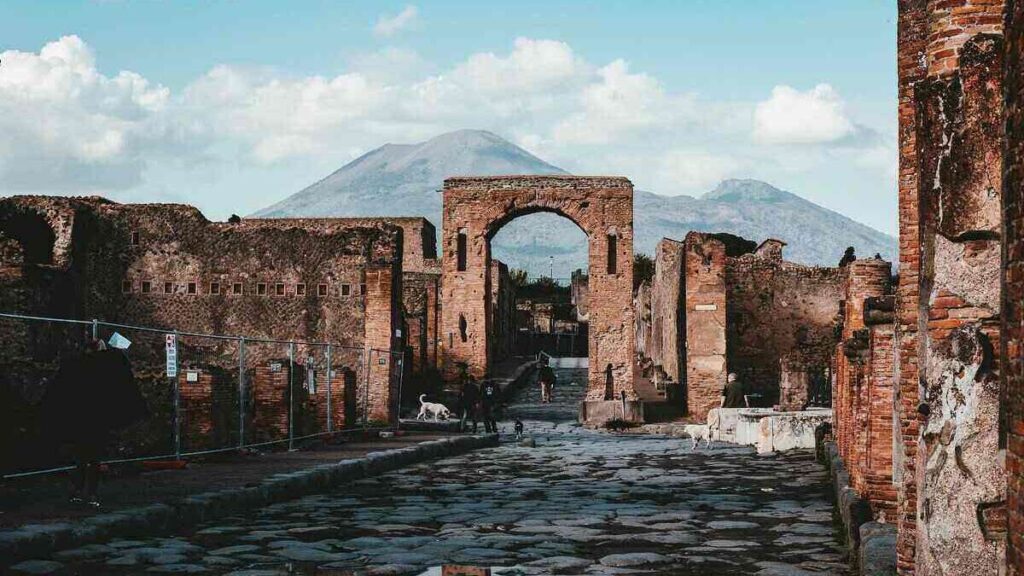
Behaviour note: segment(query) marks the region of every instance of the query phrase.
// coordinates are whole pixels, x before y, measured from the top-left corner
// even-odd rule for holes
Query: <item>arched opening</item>
[[[628,418],[636,419],[640,400],[633,385],[633,312],[632,308],[633,258],[632,184],[626,178],[562,176],[451,177],[445,181],[442,235],[442,330],[448,345],[441,353],[445,380],[456,381],[463,365],[471,378],[483,378],[501,369],[503,327],[515,326],[514,335],[519,338],[522,321],[518,304],[513,315],[509,303],[517,300],[501,286],[544,278],[538,289],[561,287],[570,312],[586,307],[560,323],[552,305],[525,327],[557,339],[557,347],[575,347],[556,354],[585,354],[587,360],[577,359],[575,366],[587,366],[585,399],[579,406],[581,417],[589,423],[603,422],[629,409]],[[607,381],[604,368],[610,363],[615,399],[624,394],[625,401],[605,401]],[[532,231],[527,242],[516,242],[516,229],[525,226]],[[468,323],[468,340],[458,338],[462,317]],[[584,340],[580,328],[574,330],[569,326],[585,324],[588,334]],[[564,246],[567,239],[579,248]],[[517,265],[526,270],[515,273]]]
[[[0,216],[0,245],[5,245],[0,252],[3,258],[0,263],[6,265],[37,264],[52,264],[55,239],[55,233],[43,216],[33,212],[17,212]]]
[[[587,294],[588,288],[589,237],[573,220],[555,210],[525,210],[511,214],[493,224],[490,236],[492,311],[490,326],[490,355],[493,362],[521,362],[541,357],[549,366],[539,368],[537,377],[515,392],[510,401],[510,416],[527,420],[576,420],[579,404],[585,397],[588,378],[587,362],[588,348]],[[549,388],[541,380],[541,371],[555,380]]]

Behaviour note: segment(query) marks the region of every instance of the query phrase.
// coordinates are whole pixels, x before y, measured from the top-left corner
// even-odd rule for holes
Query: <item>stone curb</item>
[[[856,564],[858,574],[862,576],[887,576],[896,573],[896,549],[895,526],[887,524],[883,525],[872,521],[870,504],[851,487],[849,474],[835,444],[831,442],[825,444],[823,452],[827,460],[826,467],[829,469],[835,501],[836,511],[840,519],[843,535],[850,559]]]
[[[63,549],[77,547],[120,536],[160,533],[193,525],[250,509],[319,492],[341,483],[365,478],[395,470],[414,463],[456,455],[477,449],[498,446],[498,436],[493,434],[457,437],[428,441],[409,447],[370,453],[361,458],[349,459],[292,472],[277,474],[264,479],[258,485],[196,494],[168,502],[97,515],[79,522],[24,525],[16,529],[0,531],[0,565],[9,566],[21,560],[32,558],[46,558]]]

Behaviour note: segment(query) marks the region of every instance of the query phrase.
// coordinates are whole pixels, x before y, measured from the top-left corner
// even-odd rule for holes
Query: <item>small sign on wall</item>
[[[695,306],[695,311],[715,311],[718,309],[716,304],[699,304]]]
[[[166,376],[169,378],[173,378],[177,377],[177,342],[175,334],[165,334],[166,366]]]
[[[197,383],[199,380],[199,371],[195,370],[187,370],[186,373],[186,381],[190,383]]]
[[[282,364],[278,362],[272,362],[269,366],[271,372],[280,372],[282,368]]]

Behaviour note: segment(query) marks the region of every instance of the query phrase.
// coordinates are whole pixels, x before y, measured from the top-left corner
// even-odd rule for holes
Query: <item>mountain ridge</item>
[[[254,214],[263,217],[310,216],[425,216],[441,228],[441,195],[437,193],[446,177],[550,174],[569,175],[567,171],[548,163],[491,132],[459,129],[417,144],[388,144],[369,151],[302,190]],[[861,257],[878,253],[891,261],[896,253],[896,239],[848,217],[818,205],[797,195],[755,179],[728,179],[698,197],[685,195],[665,196],[637,189],[634,196],[634,250],[652,255],[661,237],[680,239],[689,231],[732,233],[759,243],[770,236],[787,242],[786,259],[812,265],[835,265],[847,246],[853,245]],[[568,271],[586,265],[587,239],[577,226],[563,217],[547,212],[517,218],[501,229],[492,242],[494,256],[514,268],[522,268],[537,276],[559,270],[558,276],[568,276]]]

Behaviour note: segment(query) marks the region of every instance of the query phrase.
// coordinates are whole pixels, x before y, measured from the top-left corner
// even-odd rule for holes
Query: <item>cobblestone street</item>
[[[738,574],[791,575],[848,573],[833,529],[826,474],[809,452],[757,457],[752,448],[721,445],[690,451],[690,440],[639,435],[616,435],[587,431],[572,422],[586,375],[581,370],[560,370],[555,404],[538,406],[534,388],[523,390],[507,409],[502,431],[510,433],[512,416],[523,418],[536,447],[522,446],[511,440],[496,448],[420,465],[340,487],[336,491],[270,506],[242,516],[228,518],[176,537],[113,542],[62,552],[55,559],[84,574],[126,574],[135,572],[242,574],[433,574],[440,563],[458,563],[507,568],[503,574]]]

